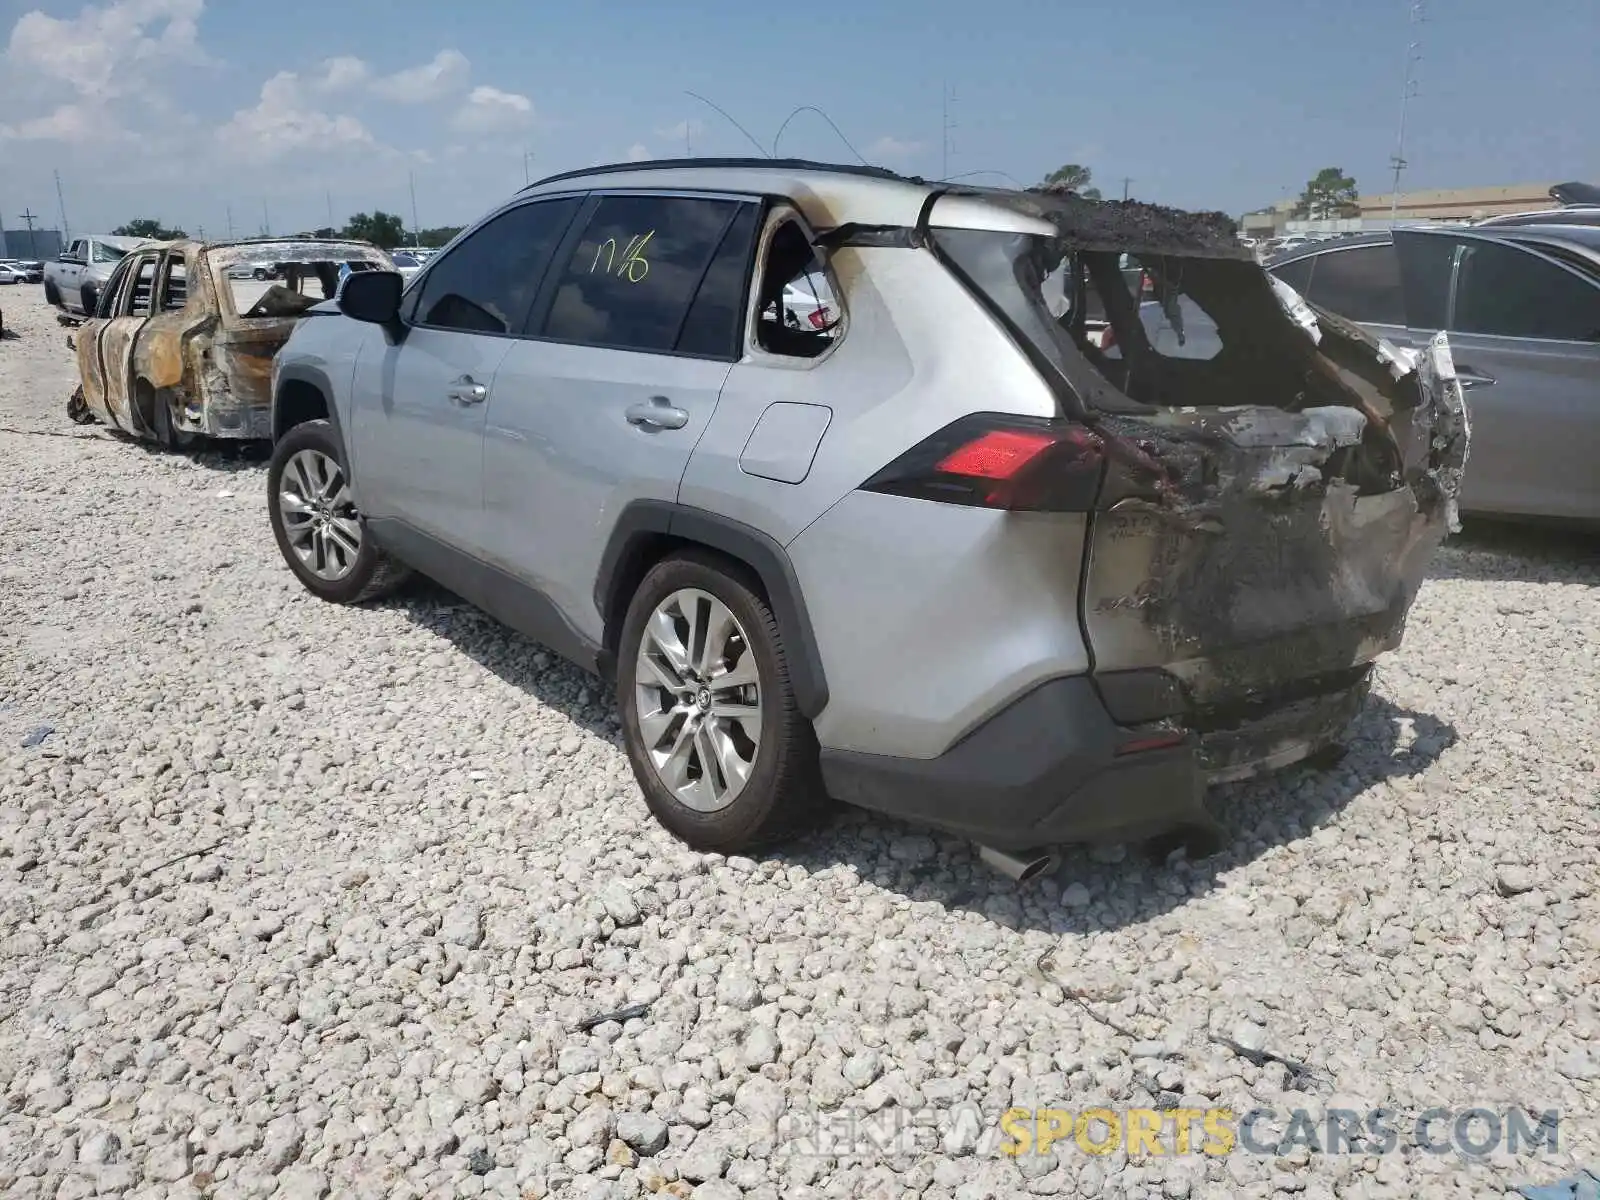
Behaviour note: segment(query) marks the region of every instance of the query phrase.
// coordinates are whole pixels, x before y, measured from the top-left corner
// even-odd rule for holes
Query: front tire
[[[342,448],[329,420],[321,419],[296,425],[274,445],[268,472],[269,518],[275,539],[287,564],[307,589],[324,600],[347,604],[361,603],[390,593],[406,581],[411,570],[378,547],[352,501]]]
[[[780,628],[752,576],[738,565],[706,552],[686,551],[663,560],[646,575],[631,601],[618,644],[617,686],[625,744],[633,771],[652,813],[665,828],[695,849],[727,853],[756,849],[785,840],[813,824],[825,806],[814,731],[796,705]]]
[[[64,307],[59,290],[53,282],[47,280],[43,286],[46,303],[54,307]]]
[[[86,285],[81,289],[80,298],[83,308],[83,315],[86,320],[94,317],[96,313],[98,304],[98,290],[92,286]]]

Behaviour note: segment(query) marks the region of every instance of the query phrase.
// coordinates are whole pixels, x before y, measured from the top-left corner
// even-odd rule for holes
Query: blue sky
[[[239,234],[317,226],[364,208],[410,213],[412,179],[422,226],[467,222],[522,184],[527,151],[538,174],[635,156],[682,153],[686,129],[695,154],[754,154],[750,141],[721,116],[683,93],[695,90],[728,110],[766,146],[797,105],[821,106],[868,160],[931,178],[942,173],[941,90],[953,87],[950,173],[996,171],[1028,183],[1067,160],[1089,165],[1106,194],[1120,194],[1124,175],[1135,197],[1236,213],[1294,193],[1321,166],[1343,166],[1366,192],[1387,192],[1406,47],[1411,35],[1408,0],[1361,0],[1301,5],[1263,0],[1144,0],[1143,4],[1080,6],[1024,0],[856,0],[841,6],[701,0],[649,5],[276,0],[270,4],[189,0],[124,0],[92,6],[0,0],[0,215],[9,227],[25,205],[56,223],[55,169],[60,169],[71,225],[87,231],[143,214],[220,236],[230,215]],[[1407,142],[1407,188],[1600,178],[1600,3],[1587,0],[1429,0]],[[781,152],[851,162],[855,157],[820,117],[802,112],[784,131]]]

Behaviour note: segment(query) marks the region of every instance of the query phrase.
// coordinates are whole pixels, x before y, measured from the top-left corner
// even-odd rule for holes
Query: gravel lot
[[[983,868],[966,844],[847,812],[823,832],[763,862],[690,853],[653,825],[629,775],[610,699],[594,682],[429,585],[372,608],[341,610],[306,596],[279,560],[267,524],[261,462],[217,452],[172,457],[65,421],[75,365],[35,287],[0,289],[10,339],[0,341],[0,1189],[7,1196],[636,1196],[970,1200],[1018,1195],[1482,1196],[1600,1161],[1600,836],[1595,805],[1600,717],[1600,575],[1594,539],[1474,528],[1444,551],[1341,765],[1217,793],[1233,844],[1211,860],[1155,859],[1136,848],[1069,854],[1055,877],[1021,888]],[[1008,1105],[1325,1108],[1560,1108],[1559,1153],[1179,1156],[1000,1156],[953,1118],[973,1101],[994,1117]],[[855,1108],[937,1116],[904,1150],[840,1158],[797,1152],[793,1123]],[[1311,1076],[1246,1061],[1207,1032],[1309,1064]],[[631,1005],[645,1014],[578,1033],[578,1021]]]

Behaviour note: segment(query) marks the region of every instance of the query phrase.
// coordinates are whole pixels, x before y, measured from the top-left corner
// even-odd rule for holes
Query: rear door
[[[748,197],[633,193],[595,195],[580,214],[552,273],[552,284],[530,324],[533,336],[516,344],[499,368],[484,453],[484,507],[492,561],[542,592],[593,637],[599,633],[593,593],[607,536],[622,509],[635,499],[675,500],[690,456],[715,409],[737,351],[760,203]]]
[[[1441,279],[1448,279],[1446,310],[1422,313],[1448,330],[1474,425],[1474,456],[1466,477],[1463,503],[1467,510],[1584,519],[1600,518],[1600,474],[1593,465],[1600,454],[1600,278],[1523,245],[1482,236],[1401,231],[1396,234],[1409,286],[1437,295]]]
[[[115,425],[127,433],[138,435],[145,432],[144,421],[133,414],[134,376],[133,353],[136,339],[151,317],[155,300],[160,251],[147,251],[134,256],[107,308],[108,317],[97,323],[95,341],[104,407]]]

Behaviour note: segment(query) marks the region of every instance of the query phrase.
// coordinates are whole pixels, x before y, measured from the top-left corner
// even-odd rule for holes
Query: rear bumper
[[[1367,694],[1365,675],[1355,684],[1190,732],[1182,744],[1118,756],[1115,749],[1136,732],[1114,723],[1092,680],[1082,676],[1052,680],[1019,698],[935,759],[913,759],[823,748],[821,758],[825,786],[836,799],[1011,851],[1066,843],[1134,841],[1189,827],[1215,827],[1203,801],[1207,783],[1240,779],[1292,765],[1340,737]]]
[[[1169,748],[1117,757],[1114,748],[1128,734],[1113,723],[1091,680],[1083,676],[1053,680],[1022,696],[935,759],[911,759],[823,748],[821,759],[825,786],[836,799],[1012,851],[1065,842],[1134,840],[1189,825],[1211,823],[1202,803],[1204,787],[1196,739]]]

